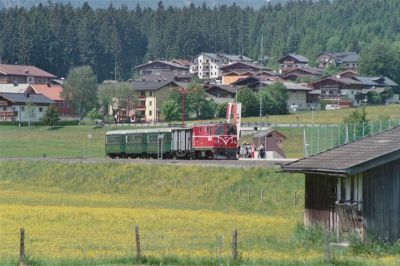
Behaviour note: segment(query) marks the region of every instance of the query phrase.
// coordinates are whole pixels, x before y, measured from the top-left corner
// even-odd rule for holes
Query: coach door
[[[157,151],[157,159],[163,159],[163,154],[164,150],[163,152],[164,140],[164,134],[158,134]]]

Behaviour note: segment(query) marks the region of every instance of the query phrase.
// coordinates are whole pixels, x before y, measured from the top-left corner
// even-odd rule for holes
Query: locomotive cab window
[[[224,135],[225,131],[225,127],[223,126],[217,126],[215,130],[215,135]]]
[[[235,126],[228,126],[228,132],[227,130],[228,135],[236,135],[237,131],[236,133],[236,129]]]

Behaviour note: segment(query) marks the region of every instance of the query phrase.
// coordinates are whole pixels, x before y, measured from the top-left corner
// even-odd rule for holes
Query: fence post
[[[25,236],[24,227],[21,227],[20,230],[20,252],[19,261],[18,265],[20,266],[24,266],[25,265],[24,260],[25,262],[25,247],[24,242]]]
[[[141,263],[141,255],[140,242],[139,229],[138,225],[135,225],[135,231],[136,247],[136,257],[138,262]]]
[[[260,199],[262,203],[264,199],[264,193],[263,189],[261,189],[260,194]]]
[[[324,226],[324,255],[325,265],[331,265],[330,251],[329,242],[329,232],[327,226]]]
[[[233,230],[232,241],[232,256],[233,260],[237,260],[237,238],[238,236],[237,229],[235,229]]]
[[[218,238],[218,265],[221,266],[222,264],[221,265],[222,249],[222,236],[221,234]]]
[[[293,198],[293,202],[294,206],[296,206],[297,200],[297,194],[296,196],[297,191],[295,189],[294,191]]]

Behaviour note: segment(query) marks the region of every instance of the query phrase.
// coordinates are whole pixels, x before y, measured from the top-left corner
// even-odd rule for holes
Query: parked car
[[[336,104],[327,104],[325,108],[325,110],[332,110],[341,109],[339,108],[341,107]]]

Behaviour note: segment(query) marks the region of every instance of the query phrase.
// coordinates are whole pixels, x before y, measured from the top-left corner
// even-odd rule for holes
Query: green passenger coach
[[[172,158],[171,149],[171,128],[167,128],[165,129],[150,129],[128,130],[124,130],[110,131],[106,133],[105,149],[108,156],[112,158]]]

